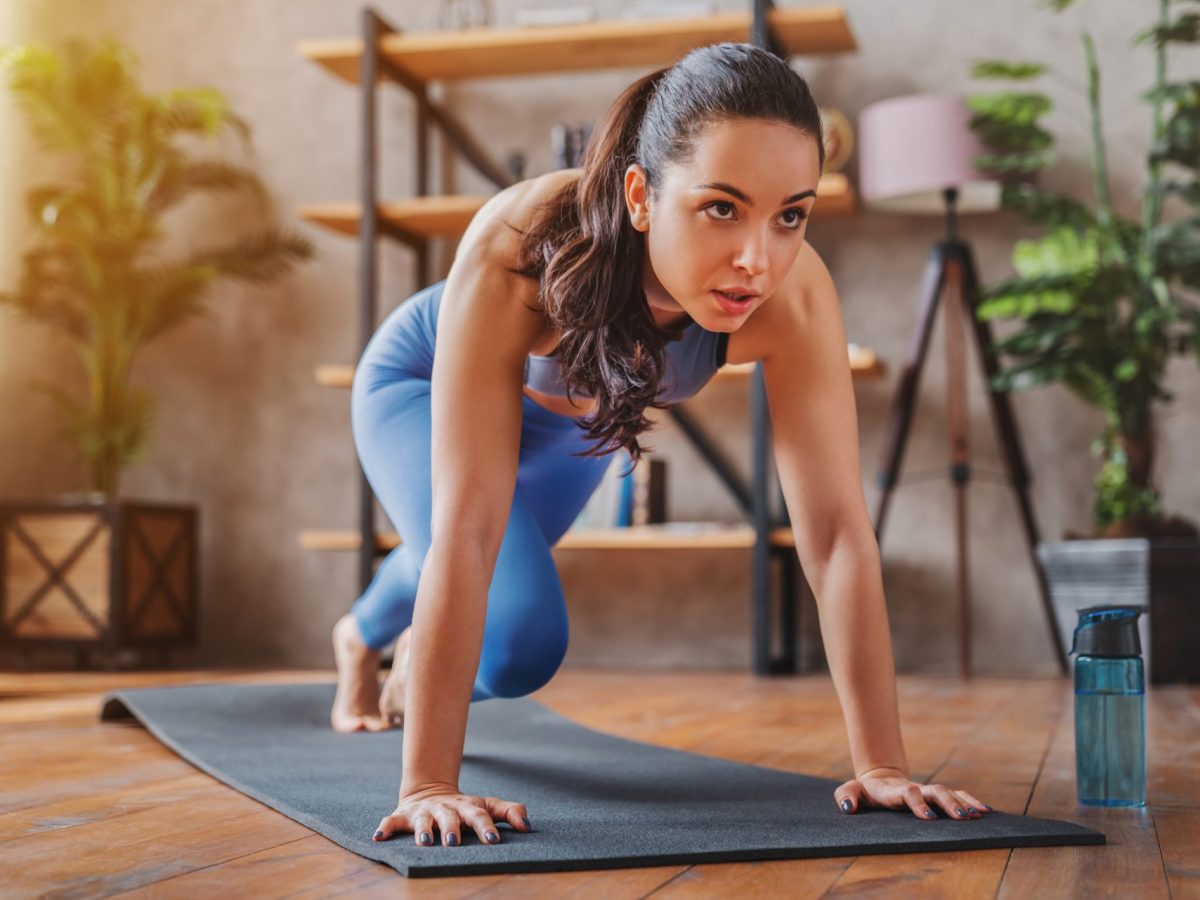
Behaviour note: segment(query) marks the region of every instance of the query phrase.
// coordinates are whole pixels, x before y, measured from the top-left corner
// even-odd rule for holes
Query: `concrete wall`
[[[198,503],[202,506],[203,610],[201,645],[178,660],[192,664],[332,665],[328,628],[354,598],[354,558],[305,552],[295,542],[301,528],[353,526],[356,470],[346,393],[316,387],[310,374],[315,364],[355,360],[356,244],[299,222],[293,210],[302,203],[356,198],[357,93],[295,54],[298,40],[356,34],[358,4],[294,0],[219,0],[182,4],[129,0],[82,4],[57,0],[7,22],[11,39],[113,33],[139,53],[147,89],[214,84],[254,126],[255,166],[277,199],[282,218],[313,236],[320,259],[265,290],[226,284],[214,294],[210,318],[190,323],[146,349],[136,368],[136,382],[155,389],[162,401],[157,443],[148,461],[126,472],[125,496]],[[884,0],[847,0],[844,4],[861,49],[852,55],[794,61],[822,102],[854,117],[869,102],[906,92],[980,90],[967,74],[972,58],[994,56],[1052,60],[1065,78],[1051,85],[1058,107],[1050,119],[1064,156],[1046,182],[1089,197],[1085,98],[1071,85],[1083,80],[1080,28],[1091,28],[1102,61],[1114,197],[1125,213],[1137,208],[1149,116],[1138,96],[1151,82],[1150,54],[1127,45],[1152,14],[1151,5],[1096,4],[1057,17],[1016,3],[998,28],[990,8],[945,0],[922,0],[897,8]],[[573,618],[569,663],[744,668],[749,653],[749,555],[744,552],[625,554],[556,551]],[[904,671],[956,671],[952,492],[948,480],[941,325],[934,335],[904,469],[883,540],[884,572],[898,665]],[[823,221],[818,210],[808,234],[836,277],[849,339],[876,349],[891,368],[888,379],[857,386],[864,490],[872,508],[888,410],[912,329],[922,268],[942,222],[867,214]],[[1016,675],[1054,670],[1015,503],[1001,476],[1001,459],[972,355],[970,443],[977,473],[970,496],[975,659],[981,672]],[[0,317],[0,495],[21,496],[80,489],[85,475],[68,448],[55,441],[49,411],[19,385],[34,374],[78,380],[77,366],[54,338],[26,323]],[[550,168],[549,128],[557,119],[595,120],[638,70],[479,81],[447,88],[446,99],[500,159],[516,148],[527,153],[531,176]],[[1046,538],[1087,527],[1094,465],[1086,450],[1102,419],[1054,386],[1013,399],[1032,471],[1037,515]],[[1200,435],[1197,366],[1180,359],[1171,374],[1178,401],[1164,416],[1159,476],[1169,510],[1200,515],[1200,486],[1186,463],[1186,450]],[[31,182],[32,151],[7,97],[0,99],[0,283],[11,284],[24,238],[18,197]],[[665,421],[648,442],[669,459],[672,518],[737,520],[737,509],[684,439]],[[413,193],[412,102],[401,91],[384,91],[381,176],[384,196]],[[748,403],[744,385],[721,383],[708,387],[693,408],[748,473]],[[199,199],[180,210],[170,225],[176,250],[219,239],[254,213],[239,201]],[[986,282],[1008,275],[1011,242],[1029,232],[1007,215],[963,220]],[[389,246],[382,254],[383,295],[388,307],[415,290],[412,257],[403,247]],[[415,32],[436,27],[437,4],[381,0],[375,6],[396,25]],[[447,190],[488,192],[489,186],[465,166],[455,165],[437,175]],[[496,0],[496,22],[508,23],[521,2]],[[601,16],[616,16],[627,6],[620,0],[598,0]],[[1177,78],[1198,76],[1194,62],[1175,63]],[[808,608],[809,648],[815,647],[815,617]],[[237,153],[231,140],[215,152]]]

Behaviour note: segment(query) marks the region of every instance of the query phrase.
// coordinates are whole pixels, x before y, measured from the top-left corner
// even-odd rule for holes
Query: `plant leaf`
[[[301,234],[270,228],[242,240],[235,245],[203,251],[192,256],[189,266],[210,267],[221,274],[238,279],[253,282],[269,281],[287,273],[297,261],[310,258],[313,252],[311,243]]]
[[[998,78],[1020,80],[1028,80],[1042,75],[1046,70],[1045,65],[1035,62],[1014,62],[992,59],[983,59],[974,61],[971,67],[970,74],[972,78]]]
[[[1133,47],[1152,42],[1159,47],[1169,43],[1196,43],[1200,38],[1200,14],[1189,12],[1182,15],[1174,21],[1169,23],[1165,26],[1156,25],[1137,34],[1132,42]]]

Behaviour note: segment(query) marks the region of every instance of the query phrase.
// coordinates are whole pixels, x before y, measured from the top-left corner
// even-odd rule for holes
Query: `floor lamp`
[[[880,542],[890,500],[896,483],[914,410],[918,384],[939,300],[945,294],[945,331],[947,406],[950,465],[948,474],[954,489],[960,671],[964,678],[971,674],[969,562],[967,548],[967,490],[970,479],[964,325],[973,336],[986,385],[998,371],[989,324],[976,319],[978,281],[971,248],[957,236],[957,215],[999,210],[1001,184],[975,168],[973,159],[987,151],[969,128],[970,112],[961,96],[920,94],[887,99],[870,105],[860,113],[858,133],[861,201],[867,209],[893,214],[945,216],[946,238],[933,246],[926,264],[918,316],[889,420],[888,439],[878,481],[881,491],[874,519],[875,538]],[[1020,507],[1030,561],[1034,569],[1053,646],[1062,672],[1068,670],[1058,637],[1048,586],[1036,550],[1039,538],[1029,495],[1029,476],[1007,392],[989,391],[991,413],[1000,441],[1008,480]]]

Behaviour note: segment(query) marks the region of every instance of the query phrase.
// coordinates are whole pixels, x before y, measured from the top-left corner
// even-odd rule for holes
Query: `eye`
[[[791,207],[782,211],[781,216],[794,215],[790,223],[785,226],[792,230],[800,229],[802,221],[808,217],[803,208],[799,207]],[[727,201],[715,201],[706,205],[703,209],[716,209],[720,212],[725,211],[729,213],[734,212],[735,206]],[[717,217],[717,221],[731,221],[733,220],[723,215]]]
[[[719,207],[724,208],[731,212],[732,212],[734,208],[732,203],[725,201],[716,201],[707,205],[706,209],[711,209]],[[721,218],[720,221],[728,221],[728,219]]]
[[[781,215],[785,216],[790,213],[795,213],[796,217],[792,220],[795,224],[788,227],[799,228],[802,221],[807,218],[805,211],[799,207],[792,207],[783,211]]]

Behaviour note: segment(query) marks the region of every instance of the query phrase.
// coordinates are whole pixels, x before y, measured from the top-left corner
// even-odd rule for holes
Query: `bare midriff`
[[[550,411],[559,415],[574,417],[588,415],[594,410],[596,405],[595,401],[582,399],[573,394],[573,400],[579,401],[580,406],[570,401],[566,398],[547,394],[536,390],[526,385],[523,389],[525,394],[536,403]]]
[[[590,414],[596,407],[595,401],[574,394],[571,402],[565,397],[548,394],[525,385],[522,390],[531,400],[550,411],[561,416],[576,417]],[[561,336],[548,326],[546,330],[529,350],[530,354],[544,356],[553,354]]]

